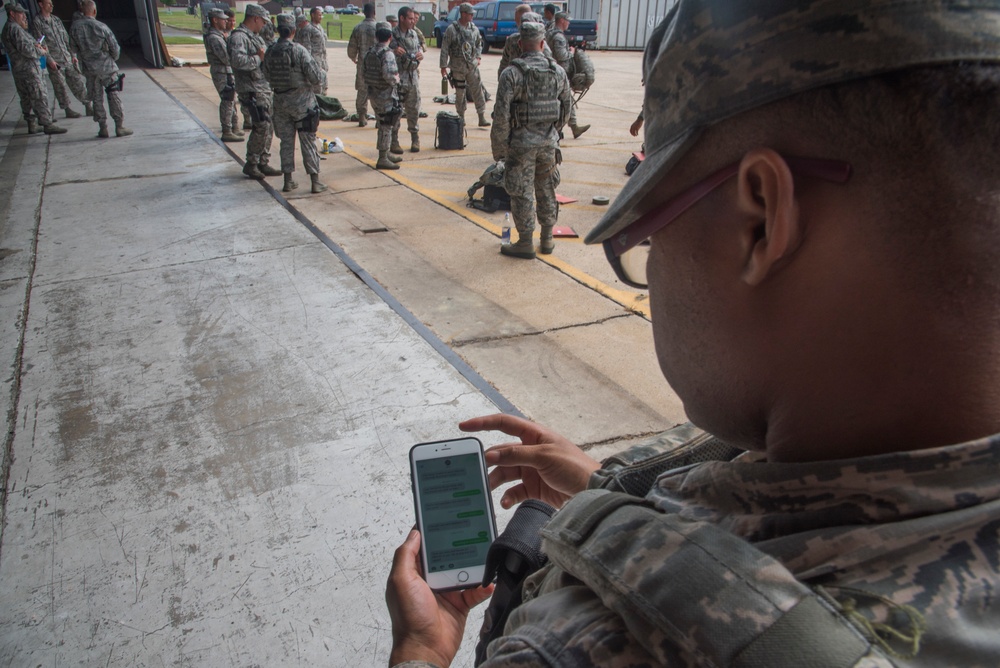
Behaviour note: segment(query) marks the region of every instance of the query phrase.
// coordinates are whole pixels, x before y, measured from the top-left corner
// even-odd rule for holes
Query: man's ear
[[[740,211],[750,217],[750,223],[744,231],[747,251],[742,277],[748,285],[759,285],[788,257],[797,249],[801,240],[802,232],[793,176],[787,163],[777,152],[768,148],[758,148],[748,152],[741,161],[738,174],[737,204]]]

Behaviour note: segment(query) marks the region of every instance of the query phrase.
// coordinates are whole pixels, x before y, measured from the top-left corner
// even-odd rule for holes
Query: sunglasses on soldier
[[[738,162],[721,169],[660,205],[653,208],[624,229],[602,243],[608,260],[620,281],[632,287],[643,289],[647,288],[646,265],[650,246],[649,239],[714,190],[738,174],[740,162]],[[842,161],[813,158],[782,156],[794,174],[842,184],[849,180],[852,169],[850,164]]]

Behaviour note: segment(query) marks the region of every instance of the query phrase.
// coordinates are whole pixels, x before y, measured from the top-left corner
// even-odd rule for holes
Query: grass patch
[[[184,45],[203,44],[203,40],[194,37],[178,36],[164,36],[164,42],[168,45]]]
[[[321,25],[325,32],[327,28],[327,22],[331,24],[327,33],[330,39],[337,40],[347,40],[355,26],[363,20],[363,15],[346,15],[328,14],[323,17]],[[181,9],[176,9],[169,13],[162,9],[158,11],[160,23],[179,29],[200,32],[202,31],[202,21],[200,15],[192,15]],[[236,25],[240,24],[244,18],[243,12],[236,12]],[[172,42],[167,38],[167,43],[184,44],[192,42]]]

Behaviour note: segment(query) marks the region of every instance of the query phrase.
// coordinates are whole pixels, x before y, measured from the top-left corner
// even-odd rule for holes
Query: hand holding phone
[[[423,576],[432,590],[439,591],[476,587],[482,583],[487,553],[496,536],[495,522],[482,444],[477,438],[467,437],[454,440],[417,444],[410,451],[411,473],[418,529],[422,537],[420,552]]]

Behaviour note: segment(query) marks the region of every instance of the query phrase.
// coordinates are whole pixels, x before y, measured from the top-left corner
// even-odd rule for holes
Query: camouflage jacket
[[[546,44],[551,50],[551,54],[554,60],[566,71],[569,76],[572,76],[573,58],[573,54],[570,49],[569,44],[564,34],[561,30],[552,30],[547,33],[545,40]]]
[[[295,42],[300,44],[306,48],[319,67],[324,71],[328,70],[326,50],[326,35],[321,28],[311,22],[304,25],[301,29],[297,30],[295,37]]]
[[[61,20],[55,14],[45,18],[39,14],[34,19],[32,25],[33,33],[36,38],[46,37],[44,44],[49,50],[48,56],[64,66],[72,62],[72,55],[69,44],[69,36]]]
[[[237,93],[270,93],[270,87],[264,76],[261,66],[262,62],[258,50],[266,48],[265,41],[242,24],[230,33],[228,41],[228,51],[230,66],[234,72]]]
[[[825,593],[870,622],[868,628],[890,628],[907,635],[902,613],[908,605],[924,620],[915,643],[889,642],[893,665],[994,667],[1000,654],[1000,605],[995,594],[1000,584],[1000,435],[958,445],[845,460],[807,463],[768,463],[761,454],[748,453],[732,461],[705,462],[663,473],[645,498],[647,504],[667,516],[689,524],[710,523],[753,544],[763,554],[778,561],[801,582]],[[632,618],[621,591],[604,590],[587,585],[596,555],[588,555],[575,564],[548,565],[525,582],[525,602],[512,613],[502,637],[491,644],[485,666],[705,666],[705,657]],[[748,619],[733,603],[713,611],[707,603],[716,596],[694,597],[684,575],[692,575],[691,565],[679,569],[662,545],[650,544],[620,557],[634,576],[680,607],[669,616],[686,618],[691,625],[674,629],[678,638],[698,638],[701,625],[739,625]],[[641,545],[646,533],[642,525],[620,525],[621,541]],[[606,470],[593,476],[592,484],[605,484],[614,477]],[[729,639],[715,635],[696,642],[725,644]],[[883,661],[863,665],[890,665]]]
[[[407,87],[419,82],[418,70],[420,63],[415,54],[421,53],[422,49],[419,36],[415,29],[404,33],[398,26],[392,29],[392,39],[390,43],[390,48],[394,53],[397,48],[402,47],[406,53],[402,56],[395,54],[400,77],[400,86]]]
[[[36,42],[28,32],[12,20],[8,19],[0,33],[0,39],[10,60],[12,71],[22,75],[31,75],[40,76],[39,57],[44,54],[36,48]]]
[[[515,32],[508,36],[505,42],[503,51],[498,69],[498,77],[502,74],[503,70],[510,65],[513,60],[520,57],[522,52],[520,46],[520,32]],[[543,42],[543,54],[552,58],[552,52],[547,42]]]
[[[491,131],[491,142],[494,160],[504,159],[510,151],[535,146],[558,147],[559,131],[569,114],[572,104],[572,95],[568,80],[563,70],[556,68],[556,86],[542,94],[528,95],[526,77],[519,67],[512,65],[504,70],[498,84]],[[518,124],[515,105],[528,103],[530,96],[532,104],[550,100],[557,100],[561,108],[561,122],[530,123]],[[540,52],[532,52],[517,60],[532,68],[551,68],[553,61]]]
[[[464,73],[475,69],[481,56],[483,48],[482,36],[475,24],[471,22],[467,27],[463,27],[460,23],[456,22],[449,25],[442,38],[440,61],[440,68],[451,68],[453,72]]]
[[[360,64],[365,54],[376,44],[375,39],[375,22],[374,18],[366,18],[353,29],[349,39],[347,51],[349,58],[354,62]]]
[[[113,74],[118,71],[117,60],[120,54],[120,48],[114,34],[108,26],[92,17],[86,16],[72,24],[70,34],[70,42],[72,50],[76,52],[82,73],[88,76]]]
[[[226,34],[212,27],[204,36],[204,43],[206,54],[206,58],[209,64],[211,73],[216,74],[232,74],[232,68],[230,68]]]

